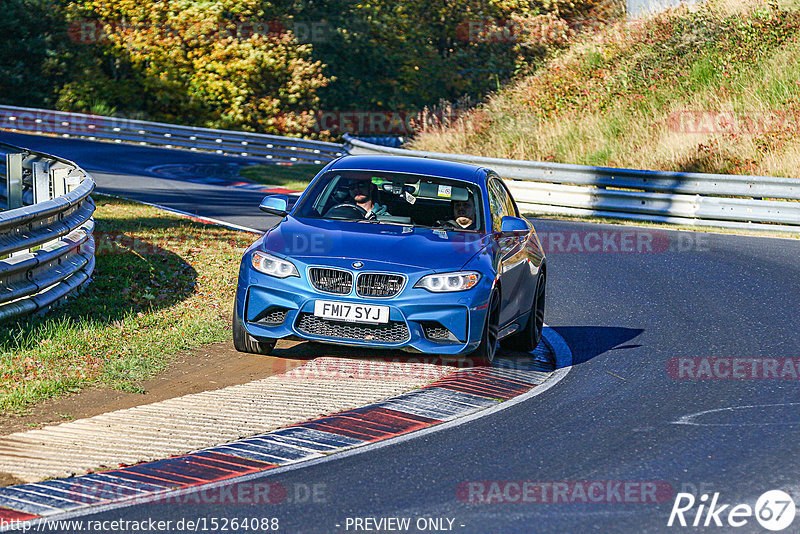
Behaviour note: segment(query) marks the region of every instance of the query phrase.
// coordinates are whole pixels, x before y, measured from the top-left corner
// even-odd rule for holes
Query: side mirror
[[[516,235],[518,236],[525,235],[530,232],[530,225],[523,219],[518,217],[508,216],[504,216],[501,221],[501,226],[500,235]]]
[[[288,214],[288,195],[271,195],[264,198],[259,206],[260,210],[269,214],[282,217]]]

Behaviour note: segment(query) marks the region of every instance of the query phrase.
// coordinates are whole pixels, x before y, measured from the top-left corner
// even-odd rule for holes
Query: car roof
[[[328,170],[357,170],[395,172],[433,176],[461,180],[479,184],[485,184],[485,173],[482,167],[461,163],[426,158],[403,156],[381,155],[348,155],[335,160],[328,168]]]

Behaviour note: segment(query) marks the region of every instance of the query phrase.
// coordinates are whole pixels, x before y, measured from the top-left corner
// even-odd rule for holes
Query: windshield
[[[409,225],[454,231],[481,232],[485,229],[481,214],[480,190],[477,185],[467,182],[436,177],[399,173],[368,171],[330,171],[315,182],[312,189],[306,193],[294,213],[295,217],[337,220],[350,220],[359,222]]]

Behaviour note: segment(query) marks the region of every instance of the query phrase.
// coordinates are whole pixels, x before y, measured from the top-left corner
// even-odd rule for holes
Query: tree
[[[469,27],[509,18],[513,12],[529,12],[529,7],[490,0],[408,0],[401,2],[390,0],[334,0],[326,2],[287,2],[282,11],[299,22],[322,22],[327,29],[318,40],[314,40],[313,57],[326,64],[325,74],[336,80],[319,93],[326,109],[400,110],[405,111],[416,110],[444,99],[455,99],[465,94],[482,95],[513,74],[517,58],[513,39],[496,39],[492,42],[471,39]]]
[[[563,19],[593,18],[609,4],[618,15],[621,0],[292,0],[280,1],[274,8],[279,15],[300,24],[321,24],[324,30],[313,42],[313,57],[326,65],[324,73],[335,80],[320,91],[321,105],[328,110],[411,111],[446,100],[454,101],[465,95],[480,99],[522,69],[534,67],[543,59],[552,44],[563,43],[563,39],[529,39],[533,28],[562,29],[569,25]]]
[[[71,54],[67,34],[67,25],[60,4],[55,0],[5,0],[3,7],[3,15],[0,19],[0,101],[12,105],[38,107],[52,106],[59,86],[67,79]]]
[[[321,73],[322,63],[310,59],[310,45],[299,45],[291,32],[269,33],[246,31],[253,21],[266,20],[265,12],[259,0],[218,0],[214,1],[180,0],[167,2],[156,0],[83,0],[70,5],[73,27],[87,41],[84,66],[86,73],[63,88],[59,102],[61,107],[80,111],[99,100],[123,113],[143,112],[146,117],[165,121],[275,133],[293,132],[302,128],[317,100],[316,92],[329,81]]]

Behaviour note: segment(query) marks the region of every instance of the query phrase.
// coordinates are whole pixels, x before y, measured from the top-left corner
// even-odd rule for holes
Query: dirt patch
[[[0,472],[0,487],[10,486],[11,485],[15,485],[23,483],[23,481],[8,473]]]
[[[307,362],[309,358],[318,356],[320,351],[293,342],[281,342],[277,346],[273,356],[263,356],[238,353],[230,342],[217,343],[180,355],[171,361],[168,368],[155,377],[136,384],[146,392],[142,393],[125,392],[108,388],[97,388],[87,389],[75,394],[48,400],[38,404],[22,415],[8,414],[0,415],[0,436],[7,434],[92,416],[185,395],[245,383],[284,372]],[[6,485],[4,474],[0,472],[0,486]]]

